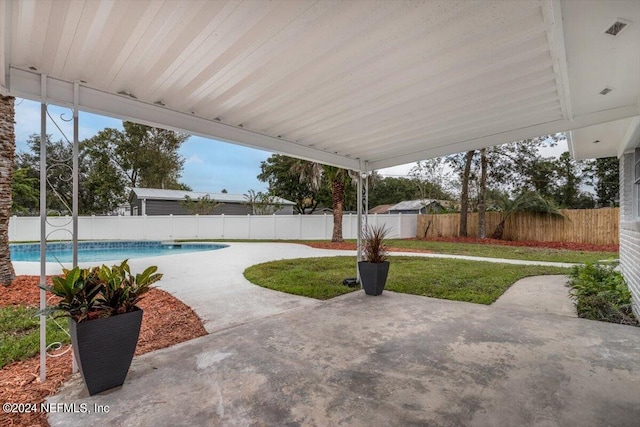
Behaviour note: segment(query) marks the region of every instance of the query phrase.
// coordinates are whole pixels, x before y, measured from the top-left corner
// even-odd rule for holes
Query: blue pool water
[[[197,243],[163,243],[159,241],[104,241],[100,242],[78,242],[78,262],[94,262],[115,261],[133,258],[150,257],[221,249],[228,246],[221,244]],[[40,261],[40,244],[10,244],[10,255],[12,261],[29,261],[33,262]],[[71,242],[47,243],[47,262],[72,262],[72,247]]]

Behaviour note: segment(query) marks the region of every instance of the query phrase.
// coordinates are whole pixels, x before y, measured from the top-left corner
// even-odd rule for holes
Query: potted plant
[[[364,260],[358,262],[358,267],[361,283],[367,295],[380,295],[384,288],[388,274],[389,268],[389,263],[387,260],[387,252],[384,243],[388,230],[384,225],[379,226],[370,226],[366,228],[363,238],[363,252]]]
[[[75,359],[90,395],[98,393],[123,384],[132,360],[139,337],[143,312],[137,305],[143,295],[151,289],[151,285],[161,278],[156,266],[149,267],[140,274],[132,275],[126,259],[120,265],[95,267],[87,269],[76,267],[70,270],[64,269],[63,274],[52,279],[52,286],[41,286],[62,299],[57,304],[46,309],[47,312],[58,312],[67,317]]]

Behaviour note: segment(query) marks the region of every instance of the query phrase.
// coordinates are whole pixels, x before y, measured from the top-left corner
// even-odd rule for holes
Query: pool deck
[[[514,284],[502,302],[489,306],[385,292],[378,298],[355,292],[323,302],[264,289],[250,284],[241,274],[247,266],[275,259],[345,255],[354,255],[354,251],[330,251],[292,244],[260,243],[232,243],[229,248],[215,251],[130,260],[134,271],[156,263],[165,275],[159,285],[194,308],[211,334],[135,358],[124,386],[90,397],[77,375],[47,402],[109,406],[109,413],[52,412],[48,418],[51,426],[83,426],[91,424],[122,426],[155,425],[290,426],[487,426],[510,425],[533,426],[638,426],[640,386],[640,329],[579,319],[568,311],[563,276],[542,277]],[[38,264],[16,265],[17,274],[38,274]],[[545,304],[550,299],[561,299],[560,304]]]
[[[340,256],[355,256],[355,250],[330,250],[313,248],[302,244],[280,243],[255,243],[234,242],[228,243],[229,247],[218,250],[143,258],[133,258],[128,261],[133,272],[141,271],[149,265],[157,265],[164,276],[157,286],[169,292],[191,307],[201,318],[206,329],[209,333],[269,316],[279,314],[298,307],[316,305],[320,302],[313,299],[277,292],[256,286],[244,278],[243,273],[246,268],[252,265],[273,260],[315,257]],[[571,266],[572,264],[512,260],[439,254],[417,253],[408,253],[402,252],[391,255],[447,258],[529,265]],[[27,262],[14,262],[16,274],[39,274],[39,263]],[[59,274],[62,270],[58,264],[47,262],[47,274]],[[94,266],[96,262],[79,263],[83,267]],[[353,277],[356,277],[356,267],[354,263]]]

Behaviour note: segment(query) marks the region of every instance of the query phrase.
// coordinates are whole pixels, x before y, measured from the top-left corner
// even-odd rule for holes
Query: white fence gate
[[[131,216],[82,216],[78,218],[78,240],[163,240],[186,239],[311,240],[326,240],[331,238],[333,226],[333,216],[326,215],[269,215],[263,216],[239,215]],[[417,228],[417,215],[405,214],[375,214],[368,217],[369,225],[385,224],[389,230],[388,238],[402,238],[415,237]],[[11,242],[40,240],[40,226],[39,217],[13,217],[9,221],[9,238]],[[71,235],[71,217],[48,217],[47,221],[52,227],[48,240],[69,240]],[[343,238],[348,239],[357,239],[357,214],[346,214],[343,218]]]

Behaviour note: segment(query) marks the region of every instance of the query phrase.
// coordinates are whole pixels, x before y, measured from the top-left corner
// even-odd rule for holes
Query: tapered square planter
[[[135,351],[139,336],[143,313],[143,309],[110,317],[76,323],[73,319],[69,319],[69,326],[75,359],[90,395],[96,394],[109,389],[120,386],[124,383]]]
[[[360,275],[360,279],[364,290],[367,295],[377,296],[383,292],[386,282],[390,265],[388,261],[385,261],[381,263],[372,263],[364,261],[357,262]]]

